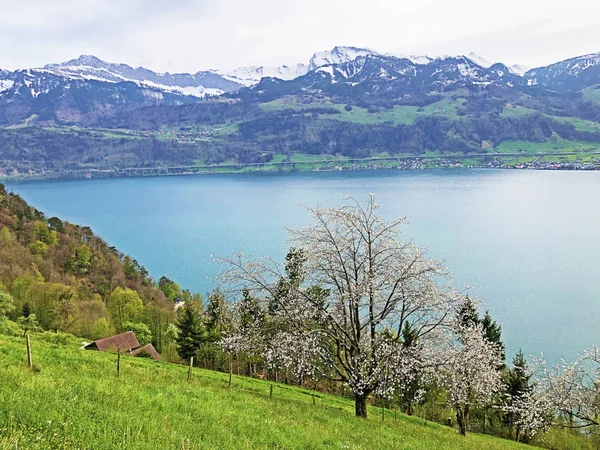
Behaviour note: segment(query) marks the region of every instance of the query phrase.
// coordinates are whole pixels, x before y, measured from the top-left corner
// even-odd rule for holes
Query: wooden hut
[[[148,356],[156,360],[160,360],[160,355],[152,345],[152,344],[141,346],[135,335],[132,331],[128,331],[128,332],[102,339],[96,341],[83,347],[88,350],[109,351],[119,351],[134,356]]]
[[[155,360],[160,360],[161,358],[159,354],[156,350],[151,343],[145,345],[129,351],[128,354],[134,356],[145,357],[143,356],[149,357]]]

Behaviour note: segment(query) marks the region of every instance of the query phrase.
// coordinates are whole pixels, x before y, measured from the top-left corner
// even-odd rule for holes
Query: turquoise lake
[[[569,172],[453,169],[449,170],[226,175],[6,183],[8,187],[47,214],[90,227],[110,244],[137,259],[156,278],[166,275],[190,290],[205,294],[215,285],[211,280],[219,271],[218,265],[209,263],[211,255],[225,256],[241,250],[246,254],[269,255],[283,260],[287,247],[284,226],[301,226],[309,223],[309,216],[300,204],[331,206],[341,204],[346,193],[365,200],[367,193],[375,193],[383,215],[389,218],[407,215],[404,237],[430,249],[431,256],[445,260],[458,287],[471,286],[471,295],[480,300],[502,326],[504,339],[510,356],[521,347],[526,354],[543,354],[554,363],[560,358],[571,359],[584,348],[600,342],[600,172]]]

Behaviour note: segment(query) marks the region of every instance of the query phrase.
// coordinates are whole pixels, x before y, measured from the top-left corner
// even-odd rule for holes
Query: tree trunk
[[[467,406],[463,408],[465,409],[459,408],[457,410],[457,415],[456,413],[457,422],[459,427],[459,431],[461,435],[466,436],[466,432],[467,428],[468,420],[469,407]]]
[[[356,416],[362,418],[366,418],[367,416],[367,408],[366,403],[367,395],[363,394],[361,395],[355,394],[355,410]]]

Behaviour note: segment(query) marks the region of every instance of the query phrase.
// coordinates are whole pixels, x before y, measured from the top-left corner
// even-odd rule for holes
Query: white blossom
[[[322,375],[344,382],[351,388],[357,400],[357,415],[366,415],[366,397],[373,392],[388,396],[394,381],[409,377],[410,359],[400,346],[402,329],[408,323],[414,328],[418,340],[424,341],[439,328],[448,326],[451,314],[460,298],[444,285],[447,271],[443,265],[427,257],[426,252],[412,243],[400,240],[400,228],[405,219],[386,222],[377,213],[378,206],[372,194],[364,207],[349,196],[350,204],[336,208],[308,208],[314,220],[314,225],[299,230],[289,229],[291,245],[303,253],[305,266],[301,285],[287,281],[284,270],[269,258],[247,260],[240,254],[224,261],[229,266],[221,278],[232,292],[247,287],[255,295],[277,301],[278,316],[288,328],[301,337],[314,332],[319,351],[308,353],[319,356],[313,361],[315,370],[322,370]],[[268,357],[275,365],[287,359],[271,353],[294,347],[274,342]],[[287,343],[294,334],[277,337]],[[303,364],[312,358],[301,358]]]
[[[449,401],[456,411],[458,424],[462,434],[466,433],[470,411],[475,407],[484,405],[490,402],[492,398],[502,387],[501,373],[497,370],[502,363],[497,346],[486,339],[479,327],[459,327],[457,339],[453,339],[445,346],[439,349],[431,358],[436,362],[431,366],[435,368],[434,374],[448,393]]]
[[[582,356],[571,363],[563,361],[549,369],[543,357],[534,359],[532,370],[534,385],[530,392],[513,402],[512,411],[517,413],[519,425],[533,435],[541,431],[545,431],[556,422],[560,415],[564,421],[559,424],[565,427],[591,429],[600,426],[600,347],[596,346],[585,351]]]

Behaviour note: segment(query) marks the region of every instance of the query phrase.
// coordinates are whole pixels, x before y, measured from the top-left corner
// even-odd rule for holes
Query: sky
[[[402,54],[453,55],[475,53],[490,61],[537,67],[587,53],[600,52],[600,0],[506,0],[500,1],[470,0],[181,0],[0,0],[0,69],[38,67],[75,58],[82,54],[92,54],[104,60],[149,68],[156,71],[185,72],[212,69],[228,70],[239,66],[292,64],[307,61],[314,52],[342,45],[370,48],[382,53]]]

